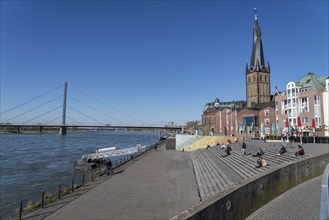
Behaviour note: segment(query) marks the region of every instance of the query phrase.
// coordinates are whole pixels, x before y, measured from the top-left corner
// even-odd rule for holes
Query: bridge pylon
[[[65,125],[66,121],[65,123],[66,117],[66,108],[67,92],[67,82],[64,82],[64,89],[63,104],[62,122],[62,127],[60,127],[60,129],[59,134],[62,135],[66,135],[67,127]]]

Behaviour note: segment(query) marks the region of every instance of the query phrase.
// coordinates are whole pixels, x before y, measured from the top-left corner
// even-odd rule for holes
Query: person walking
[[[112,163],[110,159],[109,159],[106,164],[107,170],[107,175],[113,174],[112,173]]]
[[[246,155],[246,145],[244,141],[242,143],[242,148],[241,149],[242,155]]]

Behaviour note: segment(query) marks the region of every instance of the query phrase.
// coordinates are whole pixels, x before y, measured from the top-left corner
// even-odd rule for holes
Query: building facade
[[[282,132],[288,132],[296,135],[298,123],[298,117],[300,118],[302,127],[303,136],[312,136],[313,134],[312,121],[315,120],[316,136],[325,136],[328,128],[328,107],[328,77],[320,77],[313,73],[309,73],[296,82],[289,82],[286,86],[285,91],[279,93],[279,91],[275,97],[276,113],[276,123]],[[288,131],[286,126],[288,120]]]
[[[265,65],[261,33],[257,16],[256,14],[253,29],[253,42],[250,66],[246,65],[245,75],[246,85],[246,101],[232,102],[220,102],[218,98],[213,102],[206,104],[202,115],[202,130],[204,135],[224,135],[248,138],[264,138],[267,136],[280,136],[289,132],[292,135],[297,135],[297,131],[298,117],[301,121],[303,136],[308,136],[313,135],[312,121],[315,121],[315,136],[329,136],[329,94],[329,77],[320,77],[313,73],[309,73],[296,82],[289,82],[283,92],[276,91],[273,97],[270,93],[270,68],[269,63]],[[287,121],[288,127],[285,126]]]

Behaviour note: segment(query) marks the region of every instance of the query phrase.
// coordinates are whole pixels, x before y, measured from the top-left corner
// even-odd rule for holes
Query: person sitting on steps
[[[225,150],[227,156],[230,155],[230,151],[233,149],[229,146],[231,145],[228,145]]]
[[[305,154],[305,152],[302,146],[300,145],[298,145],[298,151],[295,152],[294,156],[296,157],[300,155],[301,156]]]
[[[263,155],[264,155],[264,151],[261,149],[259,149],[256,154],[252,155],[254,157],[259,157]]]
[[[266,160],[261,157],[257,160],[257,165],[255,166],[256,168],[265,167],[268,165]]]
[[[281,155],[287,152],[286,148],[282,145],[281,146],[281,147],[279,151],[278,155]]]

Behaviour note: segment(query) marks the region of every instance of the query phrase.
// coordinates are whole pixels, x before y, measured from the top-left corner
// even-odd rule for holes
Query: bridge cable
[[[1,123],[5,123],[9,121],[17,118],[32,111],[41,107],[54,101],[64,96],[62,95],[60,96],[59,96],[53,99],[38,106],[24,112],[3,122]]]
[[[68,108],[86,117],[92,120],[101,124],[106,125],[106,124],[95,119],[77,110],[69,106],[67,106]]]
[[[78,100],[70,96],[69,97],[77,102],[79,102],[79,103],[84,105],[92,109],[97,112],[110,118],[117,121],[122,124],[126,124],[126,125],[128,124],[115,118],[103,112],[102,112],[99,110],[93,107]]]
[[[24,105],[37,99],[50,93],[64,86],[62,85],[58,87],[42,94],[25,102],[12,108],[1,113],[0,114],[1,115],[2,115],[8,112]]]
[[[62,115],[52,120],[45,123],[43,124],[45,125],[49,124],[54,121],[60,118],[62,118]]]
[[[83,126],[85,125],[80,122],[74,119],[69,117],[70,116],[66,116],[67,118],[77,123],[77,124],[81,124],[79,125]]]
[[[25,124],[36,119],[41,117],[56,110],[60,108],[62,108],[62,106],[60,106],[56,108],[49,111],[34,118],[30,120],[26,121],[23,123],[21,124]]]
[[[69,87],[72,88],[75,90],[76,90],[82,94],[102,104],[118,112],[136,120],[142,123],[142,124],[149,125],[151,125],[147,123],[142,121],[139,119],[129,114],[124,112],[109,105],[85,93],[78,89],[71,86]]]

